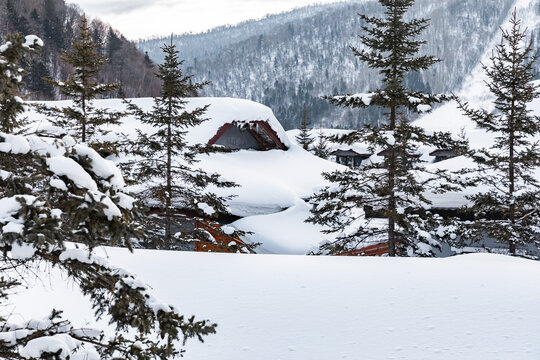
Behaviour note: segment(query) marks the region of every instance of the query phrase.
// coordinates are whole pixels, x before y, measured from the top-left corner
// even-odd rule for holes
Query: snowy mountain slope
[[[173,40],[180,53],[186,55],[186,66],[192,66],[198,60],[217,55],[223,49],[246,40],[250,38],[259,36],[272,31],[275,28],[286,22],[295,22],[333,8],[342,6],[343,0],[324,5],[313,5],[292,10],[288,12],[277,14],[272,14],[258,20],[249,20],[233,26],[221,26],[205,32],[196,34],[191,33],[174,36]],[[161,63],[164,59],[164,55],[161,48],[165,42],[169,43],[170,38],[151,38],[137,41],[137,46],[145,51],[156,62]],[[354,0],[357,2],[365,2],[371,0]]]
[[[382,7],[375,1],[351,1],[342,3],[317,7],[324,11],[313,11],[306,16],[289,19],[287,14],[277,16],[274,23],[260,31],[259,22],[251,22],[243,25],[242,29],[253,36],[230,43],[227,36],[236,28],[219,29],[207,34],[186,36],[196,36],[197,42],[183,49],[182,55],[186,60],[186,69],[200,80],[209,80],[213,83],[204,91],[207,96],[228,96],[252,99],[271,107],[286,129],[296,128],[301,120],[303,106],[307,107],[309,121],[316,126],[322,121],[324,127],[353,128],[366,122],[375,122],[380,115],[377,111],[352,111],[335,108],[319,97],[336,93],[358,93],[378,86],[378,76],[356,60],[349,47],[358,44],[357,36],[361,30],[357,13],[379,15]],[[461,88],[463,81],[477,65],[491,39],[498,37],[498,27],[503,23],[514,4],[514,0],[447,0],[441,1],[419,0],[412,11],[412,16],[431,18],[431,24],[424,36],[428,42],[421,51],[436,56],[444,60],[429,71],[419,76],[409,77],[409,83],[416,88],[428,88],[437,92],[455,91]],[[212,48],[214,43],[225,45],[217,52],[204,50],[204,54],[198,53],[198,49]],[[539,9],[533,6],[530,10],[534,15]],[[185,38],[179,38],[180,45]]]
[[[534,360],[540,358],[540,345],[537,338],[540,331],[540,287],[536,284],[540,274],[540,265],[536,262],[495,255],[468,255],[446,259],[360,258],[210,254],[156,251],[136,251],[134,256],[118,248],[106,250],[112,263],[138,275],[140,279],[153,287],[153,293],[166,303],[175,305],[181,313],[209,319],[218,323],[217,334],[207,337],[205,344],[189,341],[185,358],[196,360],[289,360],[368,359],[507,360]],[[41,316],[51,307],[67,310],[65,314],[80,324],[91,318],[92,311],[82,297],[74,291],[75,286],[53,271],[53,280],[34,283],[28,293],[23,292],[14,297],[12,304],[14,318]]]

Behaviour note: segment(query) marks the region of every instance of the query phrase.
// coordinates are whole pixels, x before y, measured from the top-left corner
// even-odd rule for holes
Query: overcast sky
[[[311,4],[335,2],[338,0],[66,0],[78,5],[88,14],[92,17],[98,17],[122,32],[127,37],[133,40],[154,35],[168,35],[172,33],[197,32],[203,31],[220,25],[233,24],[249,19],[260,18],[267,14],[276,13]]]

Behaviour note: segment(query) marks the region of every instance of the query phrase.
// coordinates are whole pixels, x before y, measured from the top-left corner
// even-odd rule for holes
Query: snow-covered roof
[[[206,105],[210,105],[203,117],[208,120],[190,130],[185,139],[191,144],[204,144],[209,142],[216,134],[223,125],[230,123],[244,123],[256,121],[265,121],[277,135],[283,144],[288,148],[291,144],[283,128],[269,107],[249,100],[230,98],[222,98],[203,97],[187,99],[186,111],[190,111]],[[134,118],[128,115],[123,121],[121,126],[109,128],[114,132],[119,131],[134,137],[137,129],[151,131],[150,126],[144,125]],[[53,129],[44,116],[30,110],[27,114],[32,119],[39,120],[31,127],[35,130],[60,131],[63,129]],[[95,100],[95,106],[101,108],[108,108],[112,110],[122,111],[127,108],[120,99]],[[153,104],[153,98],[131,99],[145,111],[151,111]],[[47,102],[47,104],[55,106],[69,106],[72,101],[58,101],[56,102]]]
[[[256,121],[266,121],[276,133],[278,137],[285,146],[291,146],[288,138],[282,126],[276,118],[270,108],[261,104],[251,101],[242,99],[224,98],[190,98],[187,107],[188,110],[203,106],[206,104],[211,104],[205,115],[209,120],[198,126],[190,130],[188,137],[191,141],[203,141],[208,142],[217,132],[224,125],[230,123],[244,123]]]

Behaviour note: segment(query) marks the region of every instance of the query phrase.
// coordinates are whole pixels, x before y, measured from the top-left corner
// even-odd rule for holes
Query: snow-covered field
[[[188,342],[185,359],[202,360],[274,360],[385,359],[490,360],[536,360],[540,358],[540,309],[540,263],[502,256],[481,254],[461,256],[446,259],[309,257],[305,256],[208,254],[158,251],[136,251],[133,256],[124,249],[106,249],[111,262],[137,274],[154,288],[154,293],[164,302],[176,305],[183,314],[196,314],[198,318],[207,318],[218,323],[218,333],[207,338],[206,343]],[[27,317],[44,316],[49,308],[63,309],[80,324],[91,319],[91,310],[84,307],[85,300],[73,290],[75,286],[56,274],[50,284],[48,280],[40,282],[27,293],[23,292],[13,299],[15,319],[22,313]]]

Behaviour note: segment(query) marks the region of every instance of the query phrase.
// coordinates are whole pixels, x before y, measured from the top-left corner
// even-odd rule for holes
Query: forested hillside
[[[356,127],[366,122],[374,122],[381,115],[374,110],[372,112],[337,109],[320,98],[321,95],[331,95],[337,93],[355,93],[375,88],[379,82],[376,74],[357,61],[349,47],[359,45],[357,35],[361,32],[358,14],[379,15],[382,7],[376,2],[369,0],[358,0],[348,2],[310,7],[284,14],[271,16],[260,21],[247,22],[234,27],[224,27],[202,34],[189,34],[175,38],[185,60],[187,71],[194,74],[197,80],[207,80],[213,82],[202,94],[210,96],[231,96],[255,100],[271,107],[286,128],[295,128],[301,123],[302,109],[306,106],[311,123],[317,127],[321,121],[324,127],[347,128]],[[407,80],[413,87],[440,92],[456,91],[480,60],[506,18],[513,4],[514,0],[445,0],[439,1],[419,0],[409,16],[431,18],[431,24],[424,36],[428,43],[423,48],[424,53],[437,56],[444,61],[436,65],[429,71]],[[159,46],[165,39],[155,39],[139,42],[138,46],[156,60],[160,59]]]
[[[63,0],[0,0],[0,20],[1,38],[5,39],[7,33],[18,32],[24,35],[29,34],[35,34],[42,38],[45,44],[41,56],[35,59],[29,73],[25,78],[28,98],[44,100],[54,99],[59,97],[51,85],[45,82],[42,78],[65,79],[71,71],[71,67],[60,60],[62,50],[69,50],[83,13],[78,7],[68,4]],[[159,83],[153,74],[153,63],[136,48],[134,44],[125,39],[121,34],[99,20],[95,19],[91,23],[94,39],[100,46],[103,53],[111,59],[100,75],[100,82],[121,82],[123,86],[120,91],[111,95],[115,96],[124,95],[130,97],[146,96],[155,95],[159,88]]]

